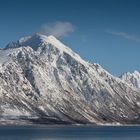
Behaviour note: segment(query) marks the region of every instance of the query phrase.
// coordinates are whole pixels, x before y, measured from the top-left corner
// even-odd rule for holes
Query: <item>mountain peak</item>
[[[140,75],[140,72],[136,70],[135,69],[134,74],[139,75]]]
[[[56,47],[57,47],[62,50],[66,50],[66,46],[53,36],[52,35],[48,36],[38,33],[36,33],[31,36],[26,36],[19,39],[18,41],[9,43],[5,48],[6,49],[10,49],[14,48],[23,47],[29,46],[35,50],[37,50],[38,47],[43,44],[50,44]]]
[[[82,59],[81,58],[79,55],[74,52],[68,47],[65,45],[60,41],[52,35],[48,36],[38,33],[36,33],[30,36],[26,36],[19,39],[18,41],[10,43],[6,46],[4,50],[17,48],[24,47],[30,47],[34,50],[37,51],[39,47],[44,46],[48,47],[46,46],[50,45],[52,47],[57,48],[61,54],[66,53],[72,57],[76,60],[81,63],[84,63],[85,65],[85,61]]]
[[[127,72],[122,75],[121,76],[120,78],[125,81],[131,85],[136,88],[140,88],[140,72],[136,70],[135,71],[131,73],[129,72]]]

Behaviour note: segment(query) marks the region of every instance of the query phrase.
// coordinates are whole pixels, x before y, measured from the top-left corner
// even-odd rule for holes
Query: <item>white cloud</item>
[[[118,32],[110,31],[106,31],[107,33],[118,36],[122,37],[126,39],[132,40],[138,42],[140,42],[140,38],[137,38],[136,36],[129,34],[125,32]]]
[[[62,37],[68,35],[68,33],[73,32],[74,32],[75,28],[70,22],[65,22],[59,21],[57,22],[43,25],[40,30],[40,33],[47,35],[52,35],[56,37]]]

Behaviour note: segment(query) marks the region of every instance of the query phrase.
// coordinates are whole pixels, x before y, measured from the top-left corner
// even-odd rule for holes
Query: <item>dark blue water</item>
[[[0,128],[0,140],[140,140],[140,126],[122,126],[124,127],[114,126],[4,126],[6,127],[2,126]]]

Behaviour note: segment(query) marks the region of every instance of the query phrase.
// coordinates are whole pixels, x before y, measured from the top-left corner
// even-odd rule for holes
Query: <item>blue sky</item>
[[[140,0],[10,0],[0,0],[0,47],[3,47],[9,42],[18,40],[20,37],[32,34],[36,32],[41,32],[45,34],[52,34],[56,35],[59,39],[79,54],[83,58],[88,61],[92,62],[96,62],[101,65],[111,73],[115,75],[119,75],[127,71],[131,72],[135,70],[140,70],[140,62],[139,64],[140,56]]]

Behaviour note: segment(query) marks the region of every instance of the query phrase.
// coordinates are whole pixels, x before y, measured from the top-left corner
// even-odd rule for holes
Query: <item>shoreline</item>
[[[58,123],[50,122],[52,123],[44,122],[39,123],[39,122],[36,123],[30,120],[0,120],[0,127],[3,126],[28,126],[26,127],[31,126],[43,126],[41,127],[46,126],[58,126],[56,127],[61,126],[71,126],[82,127],[86,126],[93,127],[91,126],[96,127],[135,127],[133,126],[137,127],[138,126],[139,128],[140,124],[133,123],[131,124],[125,124],[115,123],[117,124],[113,123],[107,123],[101,124],[103,123],[98,124],[88,123],[82,124],[84,123],[70,123],[66,122],[64,123],[60,122]]]

